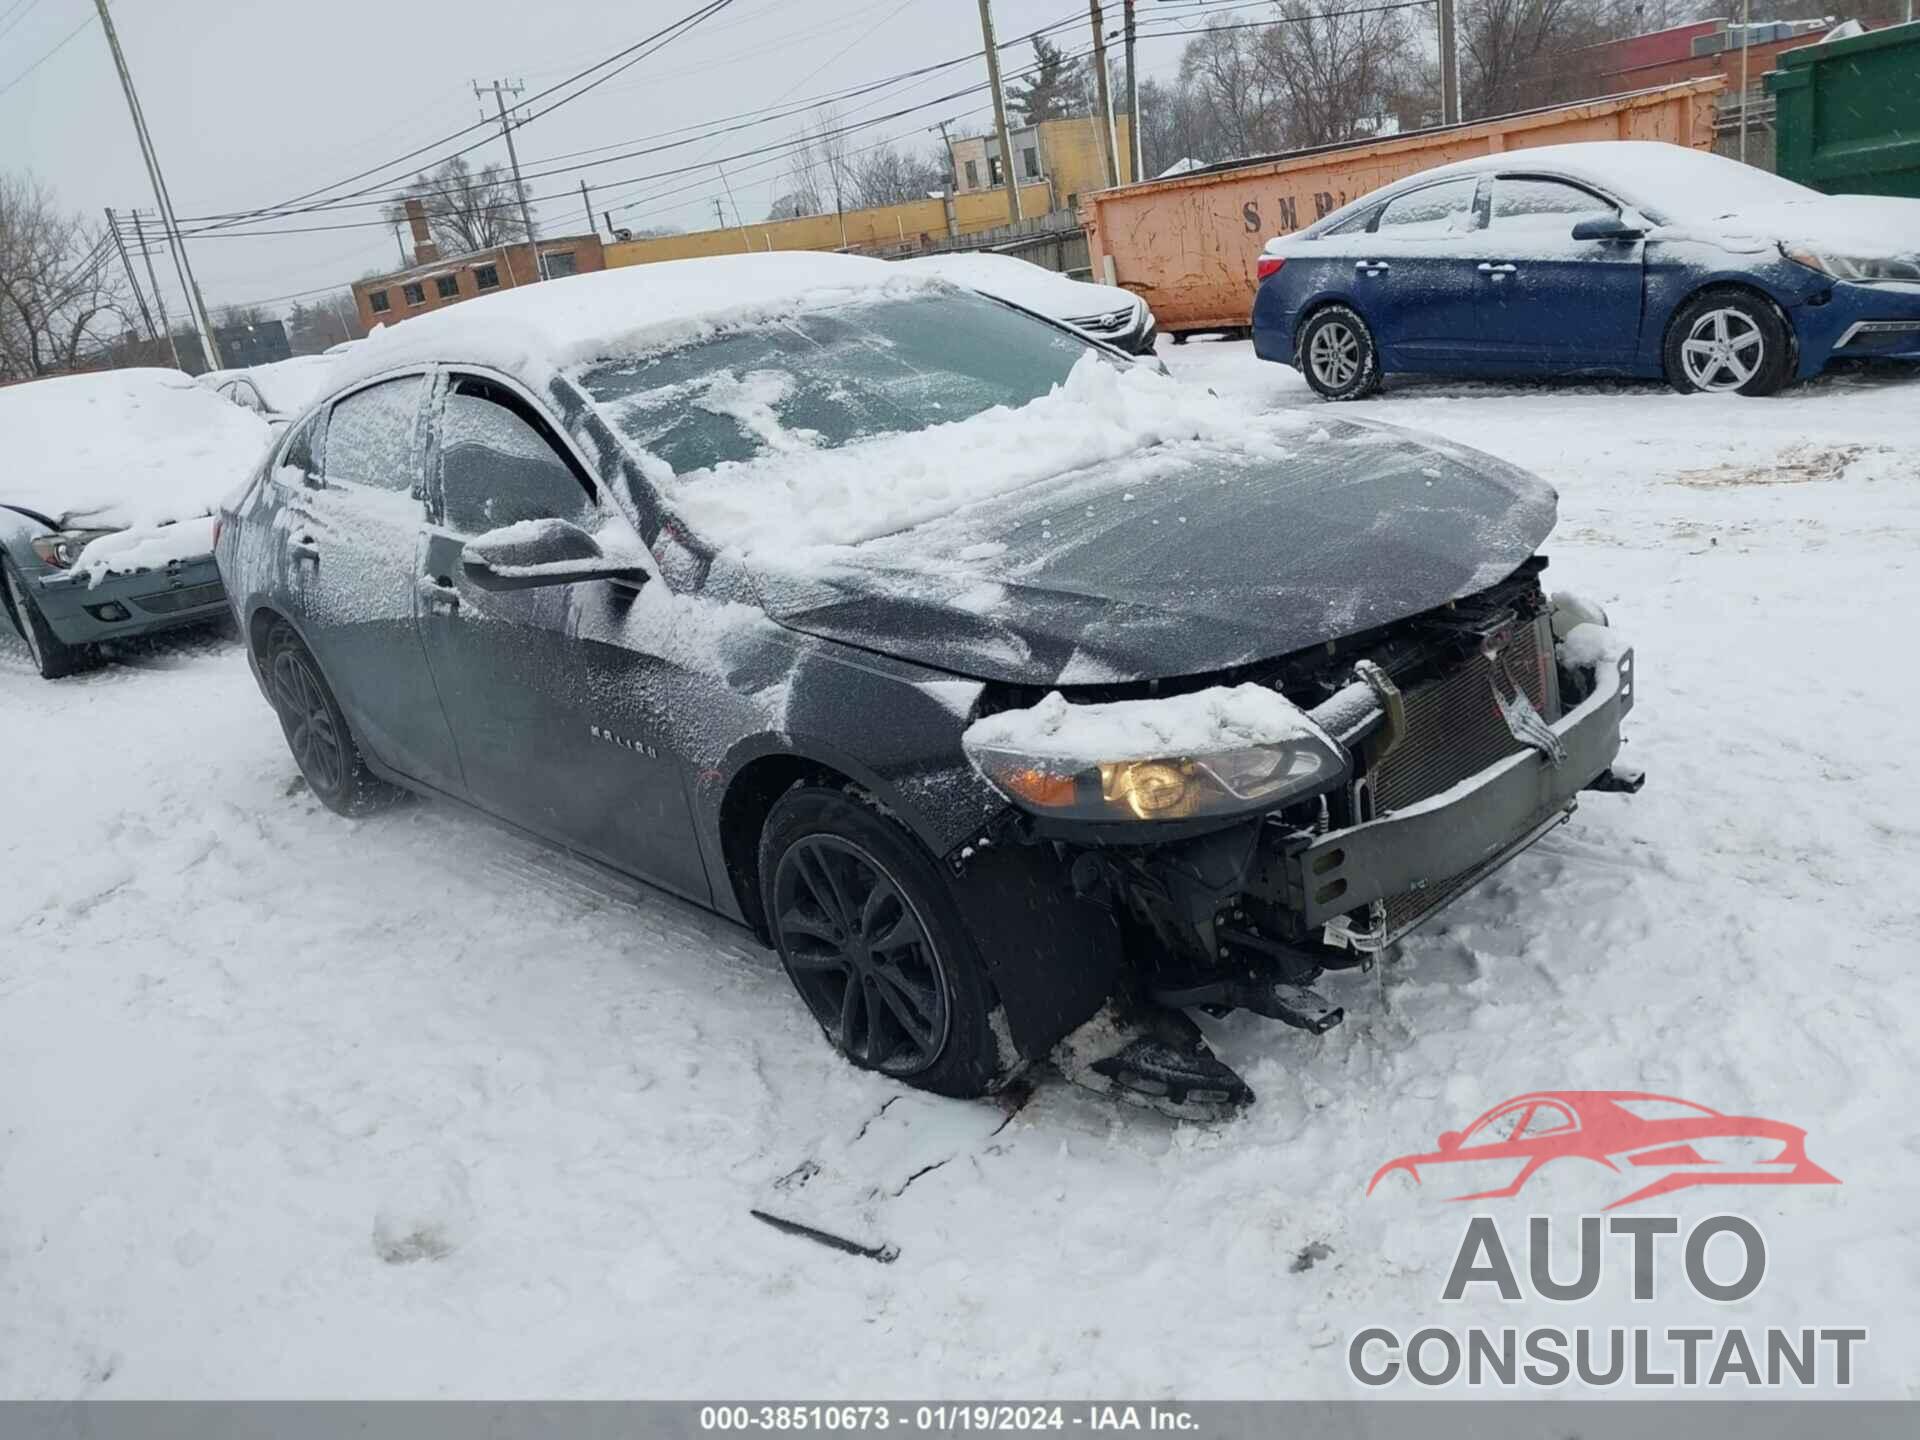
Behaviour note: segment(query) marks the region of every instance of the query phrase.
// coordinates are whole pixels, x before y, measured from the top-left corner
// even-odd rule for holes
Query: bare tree
[[[285,318],[291,351],[297,355],[317,354],[347,340],[362,338],[365,334],[351,292],[341,291],[306,302],[297,302],[289,309]]]
[[[854,208],[875,207],[925,199],[930,192],[944,188],[947,182],[944,149],[920,154],[890,145],[884,145],[855,157],[851,164],[851,197]]]
[[[1209,114],[1227,156],[1240,156],[1271,152],[1281,147],[1281,125],[1278,84],[1247,38],[1252,32],[1231,28],[1225,20],[1210,25],[1186,45],[1180,62],[1179,77],[1182,88],[1190,91]]]
[[[51,190],[27,176],[0,174],[0,379],[20,379],[70,372],[105,348],[129,323],[125,290],[112,237],[103,226],[92,226],[60,210]]]
[[[1605,9],[1579,0],[1464,0],[1460,12],[1462,114],[1466,117],[1494,115],[1570,99],[1584,98],[1604,86],[1579,49],[1637,29],[1631,17],[1624,20],[1609,15]]]
[[[837,109],[827,107],[817,110],[789,156],[789,192],[781,199],[791,207],[795,215],[810,215],[847,210],[854,190],[853,160]]]
[[[1413,64],[1412,36],[1403,11],[1383,11],[1373,0],[1284,0],[1275,8],[1284,23],[1253,32],[1249,47],[1255,66],[1267,76],[1274,96],[1281,142],[1288,149],[1340,143],[1374,133],[1391,95]]]
[[[469,254],[527,238],[521,210],[521,195],[504,167],[493,162],[476,170],[464,156],[454,156],[431,171],[417,176],[402,195],[421,201],[431,235],[445,255]],[[388,220],[403,224],[406,219],[405,199],[388,208]]]

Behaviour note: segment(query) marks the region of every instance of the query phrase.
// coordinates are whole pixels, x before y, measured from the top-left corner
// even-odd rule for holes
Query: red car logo
[[[1439,1167],[1458,1166],[1456,1173],[1479,1176],[1467,1184],[1494,1184],[1447,1198],[1464,1201],[1511,1197],[1552,1160],[1583,1159],[1633,1179],[1648,1173],[1654,1178],[1604,1207],[1610,1209],[1699,1185],[1794,1185],[1842,1183],[1806,1157],[1803,1129],[1762,1118],[1725,1115],[1692,1102],[1643,1092],[1569,1091],[1535,1093],[1511,1099],[1485,1112],[1464,1131],[1441,1134],[1435,1152],[1398,1157],[1380,1168],[1366,1187],[1369,1196],[1387,1176],[1401,1172],[1418,1184]]]

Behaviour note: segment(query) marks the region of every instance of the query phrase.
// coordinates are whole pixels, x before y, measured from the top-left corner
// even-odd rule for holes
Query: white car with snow
[[[215,371],[196,377],[200,383],[244,409],[252,411],[276,426],[291,422],[325,391],[335,363],[329,355],[304,355],[251,367]]]
[[[949,283],[997,298],[1069,326],[1096,339],[1136,355],[1152,355],[1157,337],[1157,322],[1143,298],[1117,287],[1080,281],[1012,256],[988,253],[957,253],[922,257],[894,262],[906,269],[935,276]]]
[[[175,370],[130,369],[56,378],[0,389],[0,436],[5,436],[5,474],[0,477],[0,612],[23,638],[42,677],[56,678],[87,666],[101,642],[222,618],[226,597],[212,557],[217,500],[240,483],[271,441],[267,423]]]

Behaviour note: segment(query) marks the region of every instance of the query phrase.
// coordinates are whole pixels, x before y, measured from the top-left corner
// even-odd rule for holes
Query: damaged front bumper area
[[[1385,816],[1322,834],[1283,833],[1269,838],[1255,891],[1313,928],[1334,927],[1327,939],[1362,950],[1380,949],[1431,916],[1440,906],[1421,906],[1419,916],[1396,933],[1376,924],[1356,929],[1352,912],[1375,909],[1391,897],[1446,892],[1449,899],[1502,865],[1573,813],[1581,790],[1638,790],[1638,775],[1612,770],[1621,744],[1621,723],[1633,704],[1633,651],[1623,649],[1599,657],[1591,668],[1592,692],[1547,728],[1553,740],[1521,749],[1432,797]]]

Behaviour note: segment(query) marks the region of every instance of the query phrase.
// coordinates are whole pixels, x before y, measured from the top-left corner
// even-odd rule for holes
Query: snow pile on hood
[[[1012,256],[985,254],[954,254],[895,261],[896,267],[915,274],[930,276],[1007,301],[1051,318],[1065,320],[1090,318],[1132,308],[1141,302],[1135,294],[1117,287],[1078,281]]]
[[[213,553],[216,519],[208,515],[159,526],[131,528],[106,534],[89,543],[76,558],[72,570],[88,577],[89,588],[98,586],[108,575],[135,573],[163,568],[171,563],[201,559]]]
[[[1199,756],[1311,738],[1338,749],[1313,720],[1278,692],[1248,682],[1232,687],[1213,687],[1186,695],[1075,706],[1056,690],[1031,707],[1000,712],[972,723],[962,738],[968,751],[1003,751],[1026,757],[1080,764]]]
[[[207,515],[260,458],[272,438],[267,423],[174,370],[131,369],[61,377],[0,389],[0,501],[37,511],[65,526],[103,529],[150,528]]]
[[[1091,352],[1077,361],[1063,384],[1018,409],[999,405],[957,422],[873,437],[829,450],[790,450],[662,479],[672,503],[698,533],[759,564],[790,569],[811,565],[810,548],[851,545],[909,528],[1042,480],[1133,456],[1150,447],[1185,441],[1229,443],[1243,456],[1285,457],[1276,436],[1303,423],[1294,417],[1253,415],[1199,387],[1182,384],[1145,367],[1119,366]]]
[[[908,293],[943,283],[885,261],[857,256],[781,252],[696,258],[617,268],[509,289],[412,318],[403,326],[380,328],[338,359],[334,382],[343,385],[398,365],[448,359],[493,365],[539,386],[555,371],[604,359],[644,355],[750,324],[766,323],[842,300],[885,291]]]

